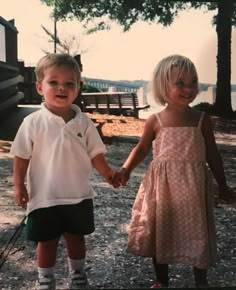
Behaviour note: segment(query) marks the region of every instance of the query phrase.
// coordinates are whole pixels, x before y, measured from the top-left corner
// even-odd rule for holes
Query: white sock
[[[72,273],[70,272],[78,270],[82,273],[84,272],[85,263],[85,259],[75,260],[71,259],[68,257],[69,272]]]
[[[41,278],[46,277],[44,276],[50,277],[54,277],[54,267],[46,268],[42,268],[38,267],[38,277]]]

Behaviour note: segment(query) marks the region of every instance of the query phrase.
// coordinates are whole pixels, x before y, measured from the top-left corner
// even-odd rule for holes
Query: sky
[[[99,32],[91,35],[86,35],[84,30],[78,20],[57,23],[58,36],[68,40],[74,36],[78,41],[83,67],[83,71],[82,76],[90,78],[95,78],[113,80],[150,80],[154,69],[156,65],[162,58],[172,54],[181,54],[190,58],[195,64],[198,71],[200,82],[214,84],[216,81],[216,68],[217,36],[214,28],[211,24],[212,17],[215,12],[205,12],[202,10],[191,10],[180,13],[170,27],[164,27],[160,24],[149,24],[142,22],[134,24],[130,30],[124,33],[121,26],[114,24],[111,30]],[[52,8],[42,4],[40,0],[8,0],[1,3],[0,16],[7,20],[15,19],[15,25],[18,31],[18,59],[24,61],[26,66],[34,66],[37,62],[44,54],[43,50],[45,50],[53,52],[53,44],[48,42],[49,38],[40,26],[42,25],[52,32],[54,28],[54,24],[50,16]],[[232,29],[231,82],[236,85],[236,29]]]

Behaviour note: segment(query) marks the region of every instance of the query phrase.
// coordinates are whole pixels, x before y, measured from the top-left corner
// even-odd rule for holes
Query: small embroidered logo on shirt
[[[82,134],[80,133],[77,134],[78,137],[82,137]]]

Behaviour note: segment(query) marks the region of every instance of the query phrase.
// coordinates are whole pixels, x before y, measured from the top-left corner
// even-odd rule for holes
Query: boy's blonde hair
[[[172,68],[175,67],[179,68],[179,72],[178,77],[184,72],[190,73],[198,82],[198,76],[196,68],[192,61],[188,58],[184,56],[180,55],[171,55],[161,60],[157,65],[153,73],[152,88],[152,90],[153,96],[156,102],[162,105],[166,105],[168,98],[168,93],[171,83],[171,78]]]
[[[67,66],[73,70],[76,73],[77,77],[78,84],[80,84],[80,81],[81,75],[79,66],[77,62],[71,55],[67,54],[66,54],[49,53],[40,59],[37,64],[35,68],[36,81],[40,82],[42,81],[44,77],[44,73],[46,69],[51,67],[54,66]]]

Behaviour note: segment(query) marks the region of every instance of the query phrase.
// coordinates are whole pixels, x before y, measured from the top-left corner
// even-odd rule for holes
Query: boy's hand
[[[103,173],[103,176],[107,182],[111,185],[112,185],[112,182],[114,177],[116,173],[116,171],[112,169],[108,170],[104,175]]]
[[[28,193],[25,185],[23,184],[19,186],[15,186],[14,191],[14,198],[16,203],[23,208],[26,208],[27,204],[29,200]]]

